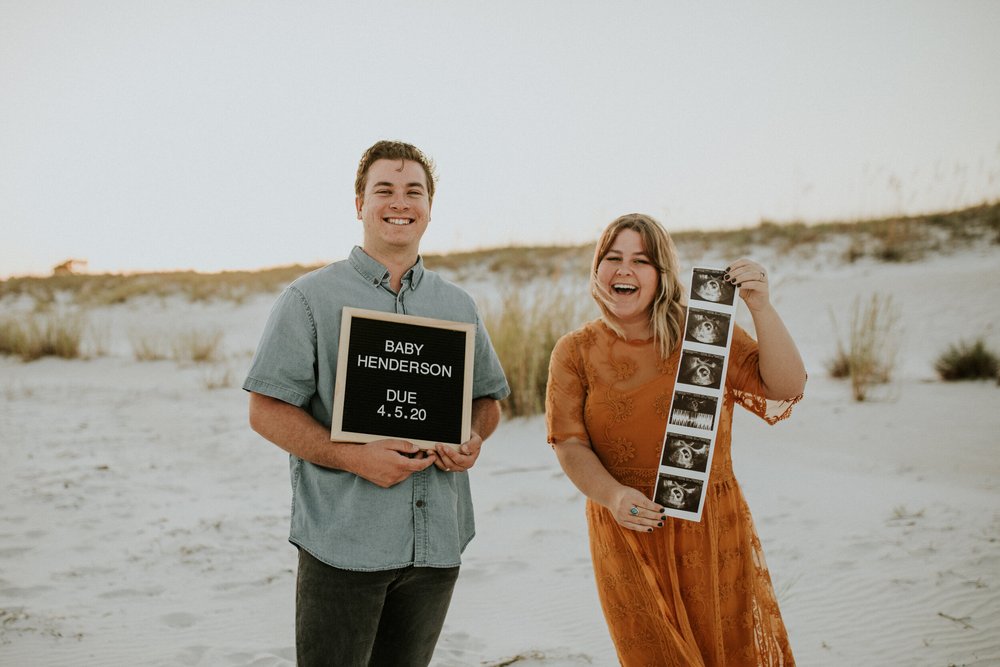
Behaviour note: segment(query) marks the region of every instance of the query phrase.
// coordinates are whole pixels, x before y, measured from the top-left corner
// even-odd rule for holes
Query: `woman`
[[[591,291],[604,316],[559,339],[551,357],[546,404],[548,437],[566,474],[588,498],[586,507],[592,558],[601,604],[622,666],[793,665],[794,661],[749,510],[733,474],[730,447],[733,404],[738,403],[771,423],[787,417],[803,390],[807,376],[797,348],[769,299],[767,274],[759,264],[742,258],[727,267],[726,280],[738,286],[754,320],[758,343],[739,327],[734,327],[724,397],[701,522],[664,517],[663,507],[651,500],[683,336],[686,293],[679,280],[677,255],[670,237],[660,225],[646,215],[632,214],[615,219],[598,241],[591,274]]]

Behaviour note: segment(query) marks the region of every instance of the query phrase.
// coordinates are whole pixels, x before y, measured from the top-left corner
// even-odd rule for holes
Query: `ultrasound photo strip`
[[[691,287],[674,390],[661,450],[659,471],[652,499],[663,506],[667,516],[693,521],[701,520],[718,430],[718,422],[722,407],[737,301],[738,290],[724,279],[725,270],[697,267],[692,270]]]

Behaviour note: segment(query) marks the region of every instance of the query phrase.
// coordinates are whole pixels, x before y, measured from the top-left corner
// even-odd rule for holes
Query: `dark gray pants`
[[[458,575],[459,567],[447,568],[410,567],[376,572],[360,572],[338,569],[321,562],[300,548],[296,593],[296,644],[298,665],[304,667],[425,667],[429,664],[444,622]]]

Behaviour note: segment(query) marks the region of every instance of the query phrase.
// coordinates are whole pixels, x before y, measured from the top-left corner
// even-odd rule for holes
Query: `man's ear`
[[[361,213],[363,205],[363,197],[359,196],[356,196],[355,200],[357,215],[357,219],[360,220],[362,219],[362,213]]]

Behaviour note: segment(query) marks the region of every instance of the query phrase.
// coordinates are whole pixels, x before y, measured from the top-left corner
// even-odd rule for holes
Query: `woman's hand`
[[[761,310],[769,305],[769,282],[766,270],[758,263],[744,257],[732,263],[727,267],[724,279],[737,286],[741,291],[740,295],[751,311]]]
[[[663,526],[663,522],[666,518],[660,505],[652,501],[637,490],[622,484],[613,497],[612,504],[608,508],[619,525],[628,529],[640,532],[651,532],[655,528]]]

